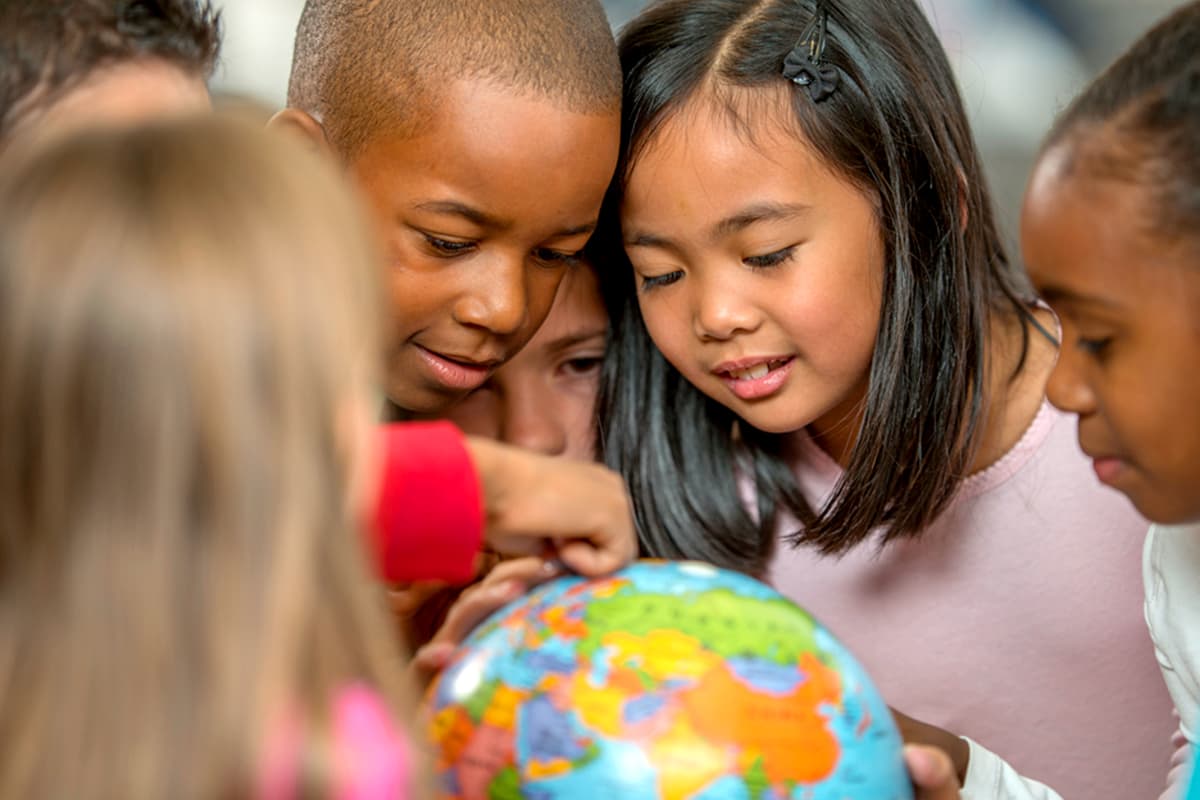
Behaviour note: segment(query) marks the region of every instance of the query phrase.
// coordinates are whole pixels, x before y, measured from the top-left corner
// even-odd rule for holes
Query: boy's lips
[[[477,360],[464,357],[443,354],[414,343],[415,348],[429,374],[438,383],[448,388],[460,391],[471,391],[480,387],[487,381],[502,362],[498,359]]]
[[[795,360],[793,356],[757,356],[722,362],[711,371],[724,382],[736,396],[744,400],[754,400],[771,396],[781,389],[794,366]]]

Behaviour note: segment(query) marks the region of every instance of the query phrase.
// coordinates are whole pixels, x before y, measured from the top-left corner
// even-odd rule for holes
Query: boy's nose
[[[486,271],[476,283],[460,296],[454,308],[454,317],[457,322],[466,326],[480,328],[498,336],[509,336],[519,331],[528,318],[528,296],[523,265],[505,260],[493,262],[481,267]]]

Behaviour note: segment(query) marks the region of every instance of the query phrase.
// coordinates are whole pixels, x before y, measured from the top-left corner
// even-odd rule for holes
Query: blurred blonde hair
[[[252,795],[265,749],[289,719],[303,719],[305,735],[299,762],[301,796],[325,795],[332,783],[330,703],[347,682],[365,681],[402,710],[398,653],[368,572],[350,497],[352,445],[345,412],[365,396],[380,344],[383,295],[367,228],[336,174],[298,147],[243,123],[211,116],[140,129],[80,134],[4,168],[0,189],[0,797],[224,798]]]

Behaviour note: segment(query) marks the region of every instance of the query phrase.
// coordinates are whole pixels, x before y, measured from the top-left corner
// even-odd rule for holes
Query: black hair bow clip
[[[808,25],[797,43],[785,58],[782,73],[783,77],[800,86],[806,87],[813,101],[819,103],[831,96],[837,90],[840,74],[835,66],[822,62],[826,41],[827,12],[818,4],[813,21]]]

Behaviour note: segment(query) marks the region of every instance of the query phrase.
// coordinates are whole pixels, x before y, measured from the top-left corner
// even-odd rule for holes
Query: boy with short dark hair
[[[582,267],[583,250],[597,224],[601,203],[615,169],[619,142],[621,77],[614,39],[599,0],[307,0],[298,28],[287,107],[272,124],[293,129],[341,161],[361,190],[372,213],[387,264],[391,312],[384,390],[390,419],[440,415],[487,380],[528,342],[547,316],[565,272]],[[631,555],[632,529],[624,485],[615,474],[595,464],[566,464],[473,437],[465,446],[479,473],[489,530],[540,528],[547,536],[589,535],[613,567]],[[409,494],[385,505],[429,517],[413,528],[429,529],[447,550],[478,538],[451,536],[443,515],[460,505]],[[449,426],[397,431],[409,438],[388,451],[424,460],[463,449]],[[380,555],[387,577],[404,578],[402,558],[389,558],[386,535]],[[395,462],[385,473],[398,476],[414,471],[411,463]],[[469,486],[451,494],[466,497]]]
[[[393,319],[386,390],[394,417],[441,413],[485,381],[530,339],[547,315],[563,274],[575,267],[596,224],[600,204],[615,167],[619,137],[620,69],[610,28],[598,0],[308,0],[299,25],[287,109],[276,118],[339,156],[357,181],[374,213],[391,271]]]

